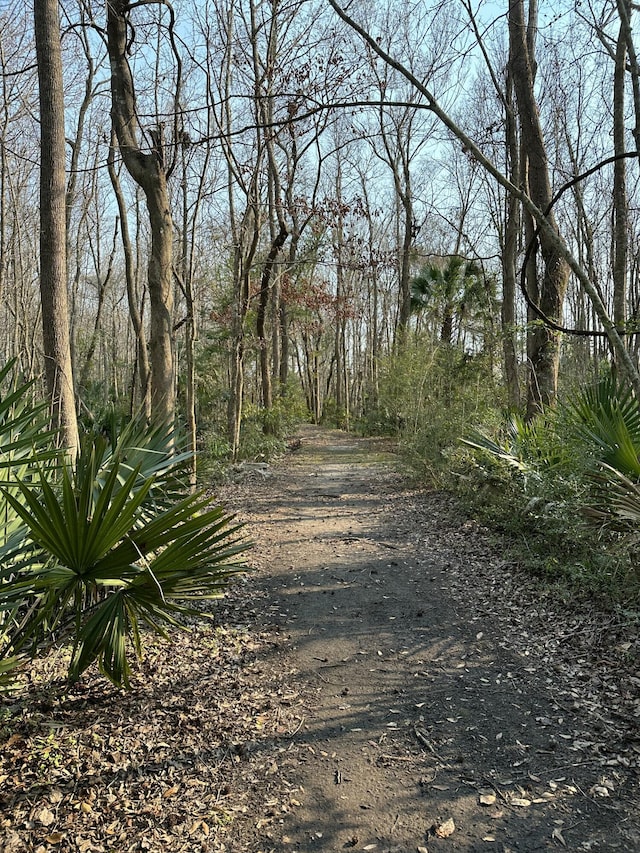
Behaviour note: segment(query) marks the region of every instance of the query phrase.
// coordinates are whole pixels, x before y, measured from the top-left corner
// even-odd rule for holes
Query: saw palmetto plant
[[[144,628],[166,635],[191,615],[202,615],[192,602],[217,597],[231,576],[244,568],[240,555],[247,547],[231,517],[201,493],[192,495],[182,485],[179,474],[186,456],[175,452],[172,432],[163,428],[149,429],[136,422],[111,441],[96,433],[84,434],[76,463],[52,451],[51,437],[42,426],[43,413],[36,409],[27,418],[23,404],[27,388],[14,392],[11,404],[0,401],[0,420],[14,440],[4,444],[21,464],[5,465],[0,491],[4,519],[0,547],[0,660],[4,661],[0,672],[58,642],[71,644],[70,679],[75,680],[94,662],[116,686],[130,686],[131,656],[142,654]],[[48,437],[39,452],[34,436]]]

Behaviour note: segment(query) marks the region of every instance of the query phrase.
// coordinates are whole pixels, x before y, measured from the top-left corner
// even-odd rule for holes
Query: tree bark
[[[516,344],[516,304],[518,239],[521,224],[520,205],[515,197],[507,195],[505,201],[505,223],[504,240],[501,249],[501,259],[503,275],[503,289],[501,309],[501,326],[505,375],[509,405],[516,411],[520,406],[520,390]],[[519,146],[516,120],[513,108],[513,84],[510,69],[507,69],[507,75],[505,99],[506,109],[506,143],[509,175],[512,182],[517,185],[520,183],[520,167]]]
[[[151,383],[150,379],[151,371],[148,352],[146,332],[141,311],[139,307],[139,298],[136,285],[136,274],[133,248],[129,230],[127,209],[118,174],[115,168],[115,152],[113,130],[107,163],[109,175],[116,199],[120,218],[120,228],[125,264],[125,276],[128,306],[130,318],[136,338],[136,365],[140,386],[141,405],[147,419],[151,419]],[[132,408],[134,404],[134,395],[132,391]],[[135,389],[135,380],[133,384]]]
[[[40,284],[46,381],[54,420],[60,428],[61,442],[74,459],[77,454],[79,445],[70,347],[67,282],[66,239],[66,208],[65,139],[63,83],[58,0],[34,0],[34,19],[39,88],[41,139],[40,192]]]
[[[273,405],[271,377],[268,348],[265,326],[271,286],[272,274],[279,254],[288,236],[288,232],[283,222],[281,222],[280,229],[272,242],[267,258],[263,267],[261,278],[258,304],[256,316],[256,331],[260,353],[261,384],[262,392],[262,403],[265,410],[271,409]],[[264,431],[269,432],[266,426]]]
[[[613,211],[613,253],[612,264],[614,291],[613,302],[613,319],[618,331],[624,332],[626,321],[627,296],[628,214],[626,183],[626,166],[625,159],[621,157],[614,162]],[[625,140],[624,112],[625,100],[625,83],[627,48],[622,25],[617,42],[614,78],[613,117],[613,127],[614,149],[616,155],[623,155],[626,149]]]
[[[125,166],[131,176],[144,192],[151,229],[151,249],[148,264],[148,282],[150,306],[150,361],[152,414],[158,421],[173,422],[175,411],[172,244],[173,230],[163,152],[163,143],[160,128],[153,135],[153,146],[149,152],[142,151],[138,139],[139,127],[137,117],[133,80],[127,59],[127,27],[126,14],[130,4],[125,0],[108,0],[107,5],[107,26],[108,48],[111,67],[112,119]]]
[[[529,195],[534,204],[543,211],[547,211],[552,201],[552,193],[546,152],[534,90],[535,58],[531,50],[536,24],[536,15],[530,7],[528,28],[524,16],[524,0],[510,0],[508,17],[510,46],[510,63],[520,122],[522,147],[526,155]],[[528,389],[527,414],[531,417],[556,401],[560,347],[560,334],[541,322],[531,329],[529,350],[530,370]],[[569,268],[555,241],[550,239],[545,230],[541,230],[539,240],[544,269],[539,285],[538,305],[546,316],[557,322],[561,320],[569,275]],[[550,227],[557,235],[559,230],[552,210],[545,214]]]

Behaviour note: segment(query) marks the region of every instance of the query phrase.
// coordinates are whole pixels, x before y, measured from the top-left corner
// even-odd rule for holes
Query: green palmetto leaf
[[[19,656],[9,656],[7,657],[0,657],[0,694],[10,690],[15,686],[20,669],[26,663],[26,658]]]
[[[55,457],[54,439],[56,432],[48,428],[48,409],[46,403],[33,405],[31,399],[34,382],[21,382],[17,380],[16,363],[14,359],[0,368],[0,389],[8,388],[6,393],[0,392],[0,480],[17,495],[18,491],[12,484],[17,476],[27,480],[33,476],[37,465]],[[21,520],[7,502],[0,506],[0,546],[20,532],[24,533]]]
[[[601,462],[630,477],[640,477],[640,407],[631,389],[618,384],[610,376],[595,385],[584,389],[571,401],[565,407],[570,427],[587,448],[596,462]]]
[[[230,576],[244,568],[238,557],[248,545],[237,536],[239,529],[220,507],[210,507],[205,494],[187,495],[167,506],[149,502],[149,496],[166,466],[154,476],[142,476],[140,466],[123,465],[119,449],[106,453],[104,439],[94,434],[83,441],[75,469],[63,456],[57,464],[58,483],[52,486],[50,466],[39,467],[36,477],[17,481],[15,487],[0,486],[1,493],[30,536],[27,543],[16,534],[0,550],[10,561],[10,566],[0,567],[0,611],[14,615],[25,600],[31,603],[8,650],[36,649],[48,631],[73,638],[73,652],[69,675],[74,680],[94,661],[114,684],[128,686],[130,674],[129,652],[131,640],[135,653],[141,654],[141,628],[145,626],[164,634],[167,625],[180,625],[179,615],[196,612],[186,606],[186,599],[217,597]]]
[[[77,488],[67,470],[63,469],[61,490],[59,495],[50,487],[46,474],[42,474],[36,491],[30,483],[18,483],[23,504],[4,488],[0,487],[6,499],[29,530],[33,540],[64,566],[79,575],[90,574],[97,561],[117,544],[136,523],[150,485],[150,483],[132,494],[132,487],[138,476],[136,471],[131,473],[123,489],[118,484],[118,472],[116,466],[109,474],[94,504],[95,492],[92,482],[87,478]]]
[[[640,484],[632,480],[611,466],[605,464],[600,466],[600,471],[595,477],[600,499],[596,504],[585,508],[584,513],[587,517],[600,523],[606,523],[623,532],[634,534],[637,538],[640,525]]]
[[[505,463],[509,466],[521,472],[529,470],[530,466],[522,457],[518,452],[513,450],[508,444],[501,445],[476,429],[469,438],[462,438],[461,442],[476,451],[488,454]]]
[[[117,458],[119,482],[122,488],[133,470],[139,471],[135,487],[141,487],[151,478],[155,479],[149,496],[156,505],[169,505],[175,498],[184,495],[185,485],[182,479],[188,464],[192,457],[192,452],[181,452],[177,450],[178,440],[175,429],[163,423],[149,426],[141,414],[132,419],[118,431],[116,422],[112,423],[111,434],[118,437],[111,443],[105,442],[101,451],[100,472],[97,480],[102,480],[105,472],[112,469]]]
[[[94,660],[98,660],[101,671],[117,686],[129,686],[130,668],[126,653],[126,641],[130,632],[124,593],[120,589],[98,604],[95,610],[82,626],[76,638],[76,643],[70,667],[70,678],[75,681],[80,675]]]
[[[558,469],[567,463],[569,452],[564,443],[556,433],[553,423],[549,423],[545,418],[540,417],[528,422],[518,415],[512,415],[503,432],[503,443],[499,444],[479,431],[475,431],[469,438],[461,439],[462,443],[476,450],[494,457],[505,463],[512,468],[524,474]]]

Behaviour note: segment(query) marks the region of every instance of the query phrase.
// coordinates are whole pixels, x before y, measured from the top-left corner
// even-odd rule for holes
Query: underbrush
[[[222,423],[211,423],[204,429],[200,439],[200,450],[199,459],[200,479],[210,484],[228,481],[231,465],[240,462],[251,462],[268,463],[280,457],[286,452],[289,439],[295,432],[299,424],[307,420],[309,416],[306,406],[300,394],[290,389],[286,395],[276,400],[271,408],[267,410],[252,404],[247,405],[244,412],[241,428],[239,449],[235,461],[231,460],[231,448],[224,431],[225,427]]]
[[[425,337],[409,342],[401,352],[388,357],[380,366],[378,384],[358,425],[359,430],[365,435],[391,436],[395,439],[401,458],[419,478],[446,486],[452,453],[458,445],[460,435],[479,423],[492,427],[500,423],[501,393],[493,378],[490,357],[483,353],[470,355]]]
[[[470,433],[452,457],[453,485],[470,511],[494,529],[506,534],[521,565],[545,579],[567,583],[578,593],[607,599],[612,604],[637,605],[640,601],[640,571],[638,550],[640,526],[640,412],[631,392],[608,378],[573,395],[552,411],[529,423],[513,416],[497,430]]]
[[[637,569],[638,553],[637,542],[620,532],[590,522],[583,511],[593,497],[588,481],[579,477],[524,478],[500,465],[481,464],[469,453],[459,453],[457,460],[453,489],[468,512],[497,534],[508,556],[529,572],[550,583],[566,586],[568,595],[595,596],[612,604],[625,603],[629,604],[640,603],[640,575]]]
[[[418,481],[458,494],[468,511],[499,534],[516,561],[550,583],[565,584],[572,594],[596,596],[615,604],[640,605],[640,409],[630,390],[608,377],[567,397],[559,406],[530,422],[505,412],[494,381],[490,358],[482,354],[472,356],[421,339],[382,364],[375,405],[370,405],[360,427],[365,434],[391,435],[396,440],[401,459]]]
[[[171,424],[148,425],[142,416],[120,425],[113,421],[109,436],[92,429],[82,430],[76,457],[56,447],[57,433],[49,428],[47,403],[32,404],[32,383],[22,383],[11,361],[0,370],[0,688],[11,688],[16,672],[55,647],[69,646],[67,678],[75,683],[93,663],[117,687],[129,687],[132,660],[142,658],[146,629],[168,639],[202,613],[191,603],[219,598],[224,587],[234,575],[247,569],[240,554],[248,548],[237,525],[204,491],[192,493],[185,476],[192,454],[180,451],[178,437]]]

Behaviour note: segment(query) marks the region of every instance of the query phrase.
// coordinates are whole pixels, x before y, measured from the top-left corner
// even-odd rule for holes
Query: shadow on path
[[[243,499],[262,572],[258,583],[267,594],[264,620],[290,635],[292,664],[306,697],[307,718],[283,754],[288,783],[302,786],[299,804],[281,823],[270,827],[261,851],[337,851],[345,849],[380,851],[533,851],[564,847],[576,850],[639,850],[636,762],[612,764],[602,745],[607,733],[579,705],[566,699],[571,687],[562,673],[556,674],[547,657],[532,655],[526,641],[519,648],[507,626],[518,621],[513,601],[501,612],[500,589],[511,570],[446,496],[411,491],[394,470],[391,458],[370,449],[366,442],[336,431],[304,428],[301,451],[275,470],[272,477],[249,488]]]

